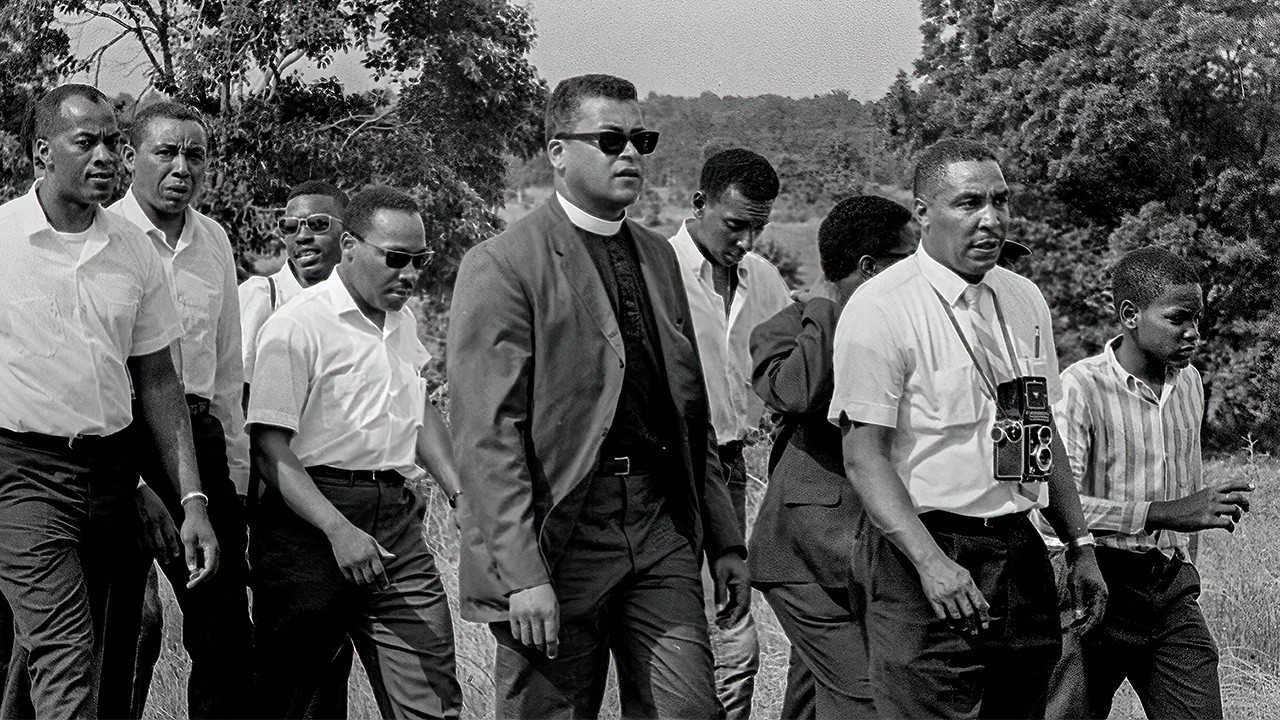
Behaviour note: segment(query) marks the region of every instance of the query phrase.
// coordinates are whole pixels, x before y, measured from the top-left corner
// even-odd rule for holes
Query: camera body
[[[1042,377],[1024,376],[1000,384],[997,389],[996,417],[992,428],[994,473],[997,480],[1019,482],[1046,481],[1053,470],[1053,453],[1051,448],[1054,432],[1046,379]]]

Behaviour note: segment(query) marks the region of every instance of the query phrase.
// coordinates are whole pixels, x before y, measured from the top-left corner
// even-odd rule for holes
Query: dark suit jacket
[[[510,593],[547,582],[568,540],[615,411],[622,386],[624,350],[621,333],[603,283],[576,230],[555,197],[499,235],[472,248],[461,262],[451,307],[447,357],[452,435],[464,491],[463,534],[459,574],[462,616],[477,622],[504,621]],[[744,543],[720,472],[692,324],[674,253],[665,239],[628,220],[651,303],[675,414],[670,420],[678,441],[675,474],[660,479],[668,490],[668,505],[678,530],[710,558]]]
[[[864,518],[861,503],[844,473],[840,430],[826,419],[833,389],[832,345],[840,308],[828,299],[812,299],[806,304],[794,303],[755,328],[751,337],[754,387],[771,411],[781,415],[781,428],[769,459],[770,480],[751,534],[748,559],[753,584],[758,586],[773,583],[816,583],[830,587],[845,587],[848,583],[852,543]]]

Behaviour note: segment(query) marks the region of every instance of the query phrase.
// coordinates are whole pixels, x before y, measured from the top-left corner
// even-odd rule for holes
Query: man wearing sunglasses
[[[163,510],[180,522],[186,509],[173,489],[167,485],[158,451],[145,431],[136,428],[136,461],[141,477],[138,492],[149,543],[183,611],[183,643],[193,662],[187,695],[190,717],[247,717],[250,713],[242,690],[251,680],[243,660],[252,646],[247,594],[246,533],[241,495],[248,484],[248,445],[241,402],[243,379],[239,309],[232,249],[223,227],[190,206],[202,189],[208,155],[207,131],[199,112],[178,103],[163,101],[145,106],[136,113],[123,156],[133,180],[123,199],[109,208],[144,231],[169,275],[184,330],[174,359],[185,388],[203,491],[208,497],[208,514],[223,551],[220,573],[195,588],[188,588],[188,572],[173,540]],[[130,717],[142,716],[154,664],[158,657],[163,621],[156,584],[148,581],[149,561],[137,578],[150,589],[141,636],[131,649],[139,649],[136,671],[131,652],[116,662],[109,644],[104,664],[104,686],[118,682],[131,687],[137,677]],[[121,615],[109,612],[109,626]],[[159,504],[161,512],[147,512]]]
[[[286,261],[279,271],[267,277],[251,277],[239,286],[239,294],[242,322],[242,339],[246,408],[252,380],[258,333],[268,317],[278,308],[293,299],[301,290],[327,278],[341,259],[340,239],[343,228],[342,218],[348,202],[347,194],[329,182],[310,180],[293,187],[289,192],[283,216],[277,220],[277,228],[285,245]]]
[[[742,612],[748,600],[744,542],[719,470],[690,316],[675,255],[666,240],[625,217],[642,190],[642,155],[654,150],[657,134],[645,129],[634,85],[603,74],[565,79],[552,93],[546,113],[547,151],[554,170],[555,198],[499,235],[470,250],[461,263],[451,311],[448,345],[452,427],[467,499],[460,566],[461,613],[468,620],[488,623],[497,641],[494,674],[497,718],[593,717],[599,714],[611,654],[617,666],[623,717],[724,717],[715,693],[711,652],[702,600],[699,553],[705,552],[714,569],[717,590],[729,612]]]
[[[263,717],[305,716],[328,680],[329,664],[349,637],[365,664],[381,717],[458,717],[462,698],[455,670],[452,620],[441,579],[422,536],[423,501],[397,470],[419,461],[426,466],[454,504],[458,498],[458,482],[448,435],[439,412],[429,401],[421,371],[430,357],[417,338],[415,316],[405,306],[430,255],[421,217],[412,198],[389,188],[373,187],[353,197],[347,209],[341,262],[329,278],[308,288],[269,319],[261,331],[248,419],[254,461],[268,487],[253,521],[249,552],[253,565],[256,712]]]

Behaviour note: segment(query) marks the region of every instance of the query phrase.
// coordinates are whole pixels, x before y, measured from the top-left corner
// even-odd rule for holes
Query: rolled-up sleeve
[[[314,339],[301,324],[288,315],[277,314],[272,316],[264,325],[260,334],[256,358],[256,380],[250,400],[246,425],[258,424],[276,426],[296,432],[299,428],[302,413],[307,397],[316,351]]]
[[[861,298],[856,294],[845,306],[836,329],[833,352],[834,388],[828,419],[838,426],[844,417],[851,421],[893,428],[897,426],[899,405],[905,388],[906,367],[898,336],[893,330],[891,320],[878,303]]]

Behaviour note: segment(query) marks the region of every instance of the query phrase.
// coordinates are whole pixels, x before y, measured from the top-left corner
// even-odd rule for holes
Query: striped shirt
[[[1202,489],[1201,422],[1204,407],[1201,374],[1193,367],[1170,370],[1160,395],[1121,366],[1113,351],[1123,339],[1118,337],[1109,342],[1101,353],[1073,364],[1062,373],[1063,399],[1054,406],[1057,425],[1063,435],[1071,467],[1078,484],[1086,521],[1102,546],[1138,551],[1156,548],[1171,556],[1179,551],[1185,558],[1191,535],[1167,530],[1150,533],[1144,530],[1151,502],[1178,499]]]

